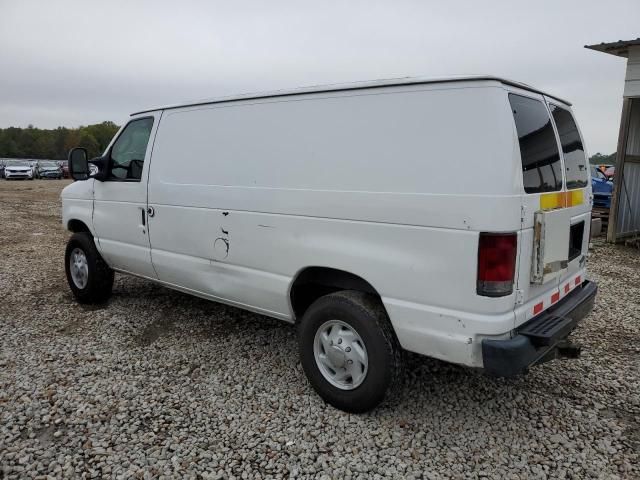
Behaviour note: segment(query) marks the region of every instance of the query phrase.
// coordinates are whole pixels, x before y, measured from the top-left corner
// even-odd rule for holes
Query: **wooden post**
[[[611,243],[615,243],[617,239],[616,230],[617,225],[618,209],[619,200],[622,192],[625,159],[626,155],[626,151],[631,109],[631,98],[624,97],[623,102],[620,127],[616,155],[616,170],[609,214],[607,237],[607,241]]]

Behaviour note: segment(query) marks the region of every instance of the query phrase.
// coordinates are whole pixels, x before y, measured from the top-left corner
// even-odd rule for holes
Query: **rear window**
[[[586,158],[582,142],[574,119],[569,111],[555,105],[551,104],[550,107],[555,124],[559,135],[565,163],[567,188],[573,189],[586,187],[588,183],[587,164]]]
[[[552,124],[546,106],[540,101],[515,94],[509,94],[509,99],[516,126],[521,154],[524,188],[526,193],[535,193],[562,190],[562,176],[559,152]]]

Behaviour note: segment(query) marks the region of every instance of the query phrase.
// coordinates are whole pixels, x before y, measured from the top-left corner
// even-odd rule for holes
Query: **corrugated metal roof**
[[[132,116],[142,113],[177,108],[230,102],[235,101],[308,94],[355,90],[396,86],[455,82],[470,81],[495,81],[552,97],[570,106],[571,103],[556,96],[548,94],[529,85],[495,76],[485,75],[466,75],[435,78],[419,77],[407,77],[350,83],[313,86],[293,89],[258,93],[251,93],[210,99],[146,109],[132,113]]]
[[[622,57],[628,57],[628,46],[640,46],[640,37],[633,40],[620,40],[612,42],[607,43],[603,42],[599,44],[589,45],[585,45],[585,48],[603,52]]]

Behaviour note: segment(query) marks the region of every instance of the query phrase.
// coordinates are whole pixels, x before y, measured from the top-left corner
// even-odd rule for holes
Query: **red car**
[[[611,179],[614,177],[615,173],[615,168],[616,167],[612,166],[605,169],[604,173],[607,178]]]
[[[66,161],[60,161],[59,164],[61,166],[63,174],[63,178],[70,178],[70,176],[68,166],[68,162]]]

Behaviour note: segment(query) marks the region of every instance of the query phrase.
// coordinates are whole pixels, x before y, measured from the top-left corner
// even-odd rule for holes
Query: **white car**
[[[364,412],[381,403],[398,377],[405,350],[504,376],[523,374],[532,365],[557,357],[579,353],[566,337],[592,308],[597,287],[585,278],[590,225],[591,189],[583,142],[568,102],[523,84],[492,77],[455,77],[443,79],[402,79],[250,95],[152,109],[135,113],[116,135],[101,158],[92,160],[99,172],[90,173],[85,149],[73,149],[68,160],[71,174],[77,181],[63,190],[63,225],[73,232],[65,252],[68,284],[79,303],[104,302],[110,297],[115,271],[135,275],[184,292],[249,310],[298,325],[300,360],[311,384],[326,401],[349,412]]]
[[[17,160],[6,160],[5,162],[4,175],[5,179],[24,179],[33,180],[34,176],[34,168],[25,162]]]

